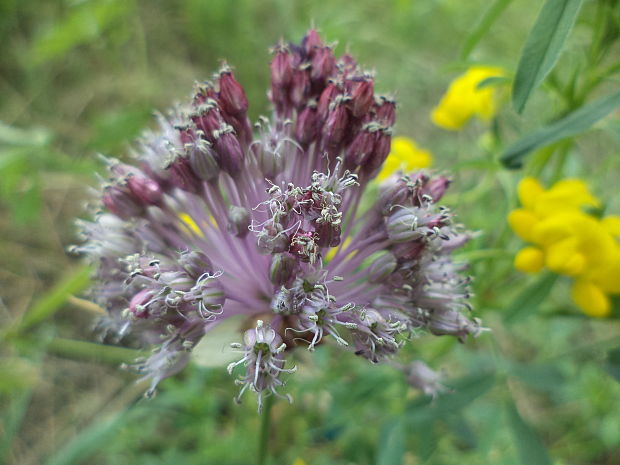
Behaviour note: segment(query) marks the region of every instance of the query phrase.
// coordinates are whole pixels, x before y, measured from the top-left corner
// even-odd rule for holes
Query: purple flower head
[[[425,328],[432,334],[464,337],[480,333],[479,320],[469,318],[469,280],[461,274],[465,267],[452,262],[451,252],[469,239],[448,210],[436,204],[450,184],[447,178],[426,173],[396,173],[380,185],[377,197],[361,199],[389,152],[396,107],[392,99],[375,95],[373,75],[362,70],[348,54],[338,59],[315,31],[310,31],[300,44],[279,44],[272,53],[270,98],[274,109],[271,118],[261,117],[253,130],[247,115],[248,103],[245,92],[229,67],[224,67],[211,81],[197,85],[191,102],[158,118],[159,129],[146,133],[134,149],[134,165],[109,162],[109,176],[102,188],[100,211],[92,221],[81,224],[85,242],[78,247],[97,267],[93,298],[108,311],[108,328],[121,337],[133,337],[157,348],[150,358],[136,363],[135,368],[151,380],[151,393],[159,381],[179,371],[188,361],[192,348],[225,318],[244,314],[249,329],[236,347],[244,356],[229,368],[243,367],[241,394],[248,389],[257,393],[260,407],[264,395],[279,394],[287,368],[285,354],[301,345],[311,350],[328,339],[335,340],[343,349],[377,363],[395,355],[406,341]]]

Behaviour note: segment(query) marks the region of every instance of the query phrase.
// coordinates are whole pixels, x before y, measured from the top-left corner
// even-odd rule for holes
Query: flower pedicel
[[[261,117],[253,130],[247,115],[248,103],[243,89],[227,66],[210,82],[197,84],[191,103],[158,117],[159,129],[145,134],[134,151],[135,165],[108,160],[110,176],[102,190],[102,206],[92,222],[82,222],[85,243],[77,248],[97,266],[91,296],[108,311],[105,327],[121,337],[134,337],[157,348],[149,358],[136,363],[135,368],[151,380],[151,394],[159,381],[180,371],[187,362],[192,348],[226,317],[246,315],[248,328],[237,347],[242,353],[239,361],[228,368],[243,367],[241,394],[248,389],[258,393],[259,409],[264,395],[276,394],[283,383],[287,352],[300,345],[311,350],[328,337],[357,355],[376,363],[396,353],[408,338],[423,328],[436,335],[452,335],[462,339],[481,330],[478,320],[469,318],[469,278],[460,275],[465,266],[453,263],[450,253],[468,241],[448,210],[437,205],[449,184],[447,178],[419,172],[395,174],[383,181],[373,205],[362,209],[361,194],[381,169],[389,152],[396,105],[390,98],[375,95],[373,76],[361,70],[350,55],[337,58],[312,29],[299,44],[278,45],[272,54],[270,98],[274,109],[271,119]]]

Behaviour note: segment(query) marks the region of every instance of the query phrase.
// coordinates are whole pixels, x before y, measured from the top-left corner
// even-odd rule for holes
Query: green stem
[[[273,403],[273,395],[269,395],[265,400],[262,413],[261,420],[260,439],[257,465],[265,465],[268,454],[268,443],[270,434],[271,422],[271,411]]]

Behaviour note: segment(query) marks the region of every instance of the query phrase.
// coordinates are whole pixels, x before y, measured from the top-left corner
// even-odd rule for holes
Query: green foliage
[[[532,92],[545,78],[556,64],[564,47],[567,38],[573,27],[582,4],[582,0],[546,0],[538,17],[526,41],[517,69],[513,88],[512,99],[513,106],[518,113],[522,112]]]
[[[529,152],[579,134],[588,129],[595,123],[609,114],[620,105],[620,92],[609,96],[603,97],[580,108],[557,122],[529,133],[509,146],[501,156],[501,161],[509,168],[514,169],[522,167],[522,160]]]
[[[273,464],[291,464],[299,457],[309,465],[400,464],[460,465],[538,463],[613,465],[620,462],[620,419],[611,413],[619,395],[618,320],[593,321],[579,315],[569,299],[565,280],[550,274],[528,278],[514,270],[510,261],[519,244],[506,225],[506,215],[515,205],[515,184],[524,173],[549,181],[568,177],[583,177],[607,204],[606,212],[620,213],[613,189],[620,172],[620,129],[611,114],[618,105],[620,3],[611,0],[548,2],[536,20],[540,1],[481,0],[428,2],[393,0],[378,8],[373,1],[195,0],[151,1],[147,0],[31,1],[0,1],[0,255],[2,334],[0,349],[0,407],[3,420],[0,442],[0,463],[96,464],[255,464],[260,420],[250,394],[239,407],[231,401],[236,389],[223,367],[232,355],[224,350],[241,321],[209,340],[212,345],[198,348],[198,363],[161,385],[157,398],[141,401],[144,386],[132,386],[136,376],[117,370],[117,365],[145,354],[123,339],[123,347],[94,343],[90,330],[95,316],[71,299],[88,283],[88,270],[64,253],[67,245],[77,242],[72,222],[82,211],[99,164],[96,153],[127,158],[129,143],[152,123],[151,114],[187,97],[193,81],[207,79],[226,58],[249,93],[252,119],[268,112],[268,47],[281,38],[296,40],[314,23],[329,41],[339,40],[338,52],[350,51],[366,66],[377,69],[377,91],[395,93],[399,101],[397,134],[410,136],[435,154],[435,169],[453,174],[454,182],[446,201],[476,235],[460,258],[472,263],[474,313],[492,330],[462,345],[449,338],[417,337],[398,362],[423,359],[444,372],[447,391],[433,400],[412,390],[400,372],[387,365],[371,366],[326,344],[310,356],[302,350],[294,352],[299,369],[286,386],[295,403],[275,402],[269,446]],[[491,78],[477,85],[498,92],[498,116],[455,134],[434,128],[427,117],[455,73],[471,62],[506,67],[506,78]],[[508,107],[508,86],[514,73],[515,108],[529,107],[523,119]],[[511,167],[526,166],[522,173],[506,171],[500,161]],[[600,120],[595,137],[584,133]]]
[[[508,422],[511,428],[519,454],[520,460],[522,465],[551,465],[552,463],[542,441],[534,430],[525,421],[521,416],[514,404],[508,403],[506,409],[508,418]]]

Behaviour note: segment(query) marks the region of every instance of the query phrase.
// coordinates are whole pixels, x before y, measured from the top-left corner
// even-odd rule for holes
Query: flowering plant
[[[620,294],[620,283],[617,279],[620,269],[620,217],[613,215],[599,218],[584,211],[585,207],[600,208],[602,203],[590,193],[585,183],[578,179],[565,179],[557,182],[548,189],[544,189],[537,179],[525,176],[518,185],[518,193],[522,207],[514,210],[509,214],[508,220],[515,233],[532,244],[521,249],[515,258],[515,267],[522,272],[535,273],[545,267],[558,274],[572,277],[574,281],[571,294],[574,301],[587,315],[595,317],[609,316],[611,312],[610,295]]]
[[[395,354],[406,340],[424,328],[436,335],[453,335],[461,339],[480,332],[479,320],[468,318],[468,278],[460,274],[466,267],[454,263],[450,254],[469,239],[448,209],[437,205],[449,184],[449,179],[420,172],[392,174],[383,181],[371,207],[363,208],[362,194],[379,173],[389,153],[396,104],[388,97],[375,95],[372,74],[362,71],[350,55],[337,58],[312,29],[299,44],[276,45],[272,62],[270,98],[274,109],[272,119],[260,118],[253,131],[247,116],[248,100],[230,68],[224,66],[211,82],[197,84],[191,103],[158,117],[159,130],[145,134],[134,151],[135,165],[108,160],[110,176],[103,185],[102,208],[91,222],[82,223],[86,243],[79,247],[97,266],[93,298],[109,311],[105,327],[121,337],[131,336],[158,347],[153,355],[134,366],[151,380],[151,393],[160,381],[184,368],[193,347],[213,328],[230,316],[243,315],[247,318],[242,342],[233,346],[241,352],[240,360],[228,367],[244,366],[240,395],[249,389],[258,394],[259,410],[265,395],[278,394],[282,374],[295,370],[287,365],[286,353],[300,344],[311,350],[328,338],[375,363]],[[408,376],[422,386],[426,378],[436,387],[437,381],[424,364],[416,364],[425,372]]]

